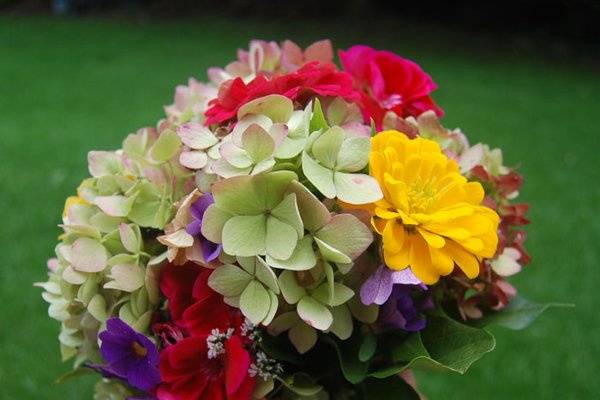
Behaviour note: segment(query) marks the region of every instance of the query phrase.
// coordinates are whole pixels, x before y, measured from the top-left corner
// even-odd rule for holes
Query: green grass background
[[[91,399],[92,378],[53,386],[53,379],[70,368],[60,362],[57,338],[58,323],[47,317],[46,306],[32,282],[45,279],[45,260],[53,254],[64,198],[72,193],[86,173],[86,153],[92,149],[116,149],[126,134],[144,125],[151,125],[162,116],[162,106],[171,102],[174,86],[192,75],[204,80],[206,68],[233,60],[237,47],[245,47],[251,37],[282,39],[290,37],[303,44],[324,37],[332,37],[338,47],[362,42],[395,51],[418,61],[441,86],[434,96],[446,111],[445,126],[460,126],[474,142],[481,141],[503,148],[508,165],[519,165],[526,179],[521,198],[531,203],[528,247],[534,260],[513,282],[525,296],[536,301],[575,302],[576,308],[549,311],[525,332],[494,329],[498,348],[473,366],[466,376],[418,373],[420,386],[430,399],[588,399],[600,394],[600,382],[597,378],[600,354],[598,294],[600,143],[597,119],[600,109],[600,73],[573,61],[554,64],[532,52],[519,51],[503,44],[500,36],[496,42],[474,41],[467,36],[391,21],[379,24],[269,23],[220,19],[180,22],[130,22],[0,17],[0,399]]]

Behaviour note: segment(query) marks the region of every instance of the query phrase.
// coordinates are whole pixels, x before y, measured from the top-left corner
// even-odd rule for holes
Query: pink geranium
[[[442,109],[436,105],[430,95],[437,87],[429,75],[424,72],[416,63],[388,51],[379,51],[365,45],[357,45],[339,53],[340,59],[344,69],[354,77],[356,86],[361,90],[363,115],[367,121],[372,118],[379,127],[383,118],[388,111],[392,111],[401,117],[417,116],[428,110],[432,110],[439,116],[443,115]]]

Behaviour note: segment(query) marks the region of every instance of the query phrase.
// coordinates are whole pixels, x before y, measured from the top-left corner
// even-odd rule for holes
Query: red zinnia
[[[306,64],[295,72],[278,76],[268,79],[261,74],[247,84],[240,78],[235,78],[220,85],[218,97],[210,102],[211,107],[205,112],[207,118],[206,124],[220,123],[231,119],[235,117],[239,108],[250,101],[262,97],[272,94],[279,94],[304,104],[311,95],[330,96],[339,96],[348,101],[359,101],[360,93],[353,89],[352,77],[348,74],[339,70],[332,64],[325,64],[315,61]]]
[[[442,109],[436,105],[430,95],[437,87],[429,75],[424,72],[417,64],[388,51],[378,51],[367,46],[357,45],[339,53],[340,59],[344,69],[354,77],[357,85],[362,91],[362,107],[365,120],[373,119],[379,127],[386,112],[391,110],[401,117],[417,116],[428,110],[432,110],[439,116],[443,115]]]

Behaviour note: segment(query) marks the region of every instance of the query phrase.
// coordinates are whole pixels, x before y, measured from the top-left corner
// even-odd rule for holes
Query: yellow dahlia
[[[469,278],[478,276],[480,259],[494,256],[498,242],[497,231],[499,216],[490,208],[480,205],[484,197],[484,191],[480,183],[467,181],[460,173],[457,163],[446,156],[436,142],[422,138],[410,139],[403,133],[396,131],[384,131],[373,137],[370,158],[370,172],[380,184],[384,194],[384,198],[370,205],[373,214],[372,223],[375,230],[382,236],[384,260],[389,268],[399,270],[410,266],[415,275],[426,284],[433,284],[442,276],[450,274],[457,264]]]

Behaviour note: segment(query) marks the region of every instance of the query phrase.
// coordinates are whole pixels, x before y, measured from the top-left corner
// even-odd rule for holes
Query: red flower
[[[172,320],[178,325],[182,326],[182,317],[185,310],[195,302],[192,296],[194,289],[194,284],[198,276],[203,268],[194,263],[188,263],[183,265],[178,266],[171,264],[166,265],[161,271],[160,282],[160,290],[167,299]]]
[[[210,102],[211,107],[205,112],[206,124],[220,123],[233,119],[241,106],[252,100],[272,94],[279,94],[304,104],[312,95],[327,96],[338,96],[350,101],[358,101],[361,94],[353,89],[352,77],[344,72],[338,71],[334,64],[323,64],[316,61],[308,63],[293,73],[276,76],[269,80],[261,74],[246,85],[240,77],[223,83],[220,87],[218,97]]]
[[[159,368],[162,382],[157,390],[158,400],[247,400],[251,398],[255,380],[247,374],[251,363],[251,355],[246,349],[247,339],[240,336],[243,318],[240,312],[224,303],[222,297],[208,286],[207,282],[212,270],[190,263],[179,266],[169,264],[162,270],[160,288],[169,301],[169,312],[183,332],[178,332],[165,324],[157,324],[155,329],[163,333],[165,347],[160,354]],[[222,346],[209,356],[210,340],[215,340]],[[215,332],[222,336],[215,336]]]
[[[160,374],[163,382],[157,390],[157,396],[159,400],[247,400],[251,398],[254,386],[254,379],[247,374],[250,366],[250,356],[244,347],[241,339],[237,336],[233,336],[224,342],[224,352],[221,356],[214,358],[208,358],[208,347],[206,337],[202,336],[192,336],[164,349],[160,355]]]
[[[354,77],[357,85],[362,90],[362,109],[366,122],[372,117],[379,127],[386,111],[392,111],[401,117],[417,116],[428,110],[432,110],[439,116],[443,116],[443,110],[435,104],[430,95],[437,87],[429,75],[424,72],[417,64],[388,51],[378,51],[367,46],[357,45],[339,53],[340,59],[344,69]]]

